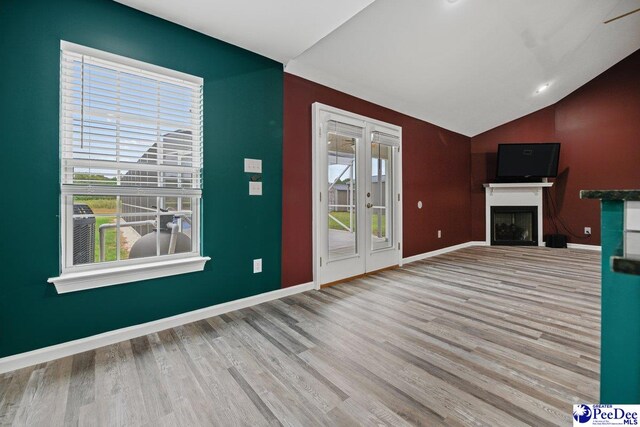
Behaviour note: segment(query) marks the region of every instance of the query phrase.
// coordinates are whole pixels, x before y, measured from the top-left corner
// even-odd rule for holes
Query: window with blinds
[[[203,82],[201,78],[70,43],[61,42],[60,78],[61,188],[63,204],[63,269],[95,267],[96,263],[125,262],[140,263],[156,256],[198,254],[199,215],[202,181],[203,125]]]
[[[372,143],[392,146],[397,147],[400,145],[400,140],[399,136],[385,133],[378,131],[373,131],[371,134],[371,139]]]
[[[338,134],[346,137],[357,138],[362,138],[364,129],[365,128],[361,126],[357,126],[333,120],[329,120],[327,123],[327,133]]]
[[[70,191],[76,192],[91,187],[118,186],[166,189],[180,189],[192,194],[198,194],[201,187],[202,149],[202,80],[197,78],[186,80],[149,71],[82,53],[83,49],[65,44],[62,49],[61,70],[61,99],[63,187],[71,186]]]

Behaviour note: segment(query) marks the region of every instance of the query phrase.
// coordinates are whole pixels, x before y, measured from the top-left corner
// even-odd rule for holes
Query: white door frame
[[[398,126],[316,102],[312,104],[312,228],[313,260],[313,280],[315,289],[320,289],[320,283],[318,279],[318,271],[320,267],[320,257],[318,251],[320,234],[318,212],[321,202],[320,189],[323,188],[318,167],[318,162],[320,155],[320,142],[324,142],[321,132],[322,121],[320,117],[322,113],[335,114],[348,117],[365,123],[367,132],[372,128],[393,130],[400,136],[400,146],[397,151],[393,174],[395,192],[393,196],[393,214],[394,232],[392,236],[397,255],[397,265],[402,265],[402,165],[402,128]],[[370,145],[369,137],[366,137],[364,145]],[[369,252],[371,248],[364,248]]]

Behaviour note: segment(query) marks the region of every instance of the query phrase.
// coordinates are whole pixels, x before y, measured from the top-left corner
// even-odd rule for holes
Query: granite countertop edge
[[[640,201],[640,189],[631,189],[627,190],[580,190],[580,199],[592,199],[611,200],[634,201]]]

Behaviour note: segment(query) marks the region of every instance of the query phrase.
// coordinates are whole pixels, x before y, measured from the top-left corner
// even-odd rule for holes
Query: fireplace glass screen
[[[496,206],[491,208],[491,222],[492,228],[491,245],[537,245],[537,207],[525,206]]]

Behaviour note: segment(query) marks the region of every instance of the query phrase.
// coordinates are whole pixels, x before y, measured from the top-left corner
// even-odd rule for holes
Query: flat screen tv
[[[560,147],[560,143],[508,143],[506,144],[499,144],[497,156],[497,179],[502,182],[507,181],[535,181],[541,178],[556,177],[558,173],[558,168]]]

